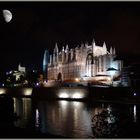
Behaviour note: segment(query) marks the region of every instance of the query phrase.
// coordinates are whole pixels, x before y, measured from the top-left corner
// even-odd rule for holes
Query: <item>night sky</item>
[[[17,69],[18,64],[20,63],[28,69],[36,69],[41,70],[42,68],[43,53],[46,48],[51,52],[54,47],[55,43],[57,42],[60,49],[67,44],[72,48],[82,43],[89,42],[90,45],[94,37],[97,45],[102,45],[105,40],[108,49],[111,46],[116,48],[117,53],[119,57],[124,59],[128,61],[129,60],[139,58],[140,54],[140,2],[0,2],[0,11],[1,9],[0,18],[0,71],[5,71],[13,69]],[[7,9],[12,12],[13,16],[12,20],[8,23],[5,22],[2,13],[2,9]]]

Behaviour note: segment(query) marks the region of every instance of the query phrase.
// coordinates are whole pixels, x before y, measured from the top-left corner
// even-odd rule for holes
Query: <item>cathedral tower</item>
[[[46,49],[44,53],[43,64],[43,70],[44,78],[47,79],[47,73],[48,65],[49,53],[47,49]]]

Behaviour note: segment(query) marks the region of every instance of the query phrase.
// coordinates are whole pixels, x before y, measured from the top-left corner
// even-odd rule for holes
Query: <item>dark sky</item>
[[[75,47],[81,44],[81,42],[85,43],[87,41],[91,43],[94,37],[97,45],[102,45],[104,40],[108,47],[112,46],[116,48],[118,54],[125,59],[130,58],[134,56],[138,58],[140,55],[140,2],[0,2],[0,8],[1,12],[0,17],[0,70],[5,70],[16,69],[18,64],[20,63],[30,69],[42,69],[42,64],[43,54],[46,47],[51,51],[53,50],[56,41],[60,49],[62,46],[67,44],[71,47]],[[2,13],[2,9],[7,9],[11,11],[13,15],[11,22],[7,23],[4,20]]]

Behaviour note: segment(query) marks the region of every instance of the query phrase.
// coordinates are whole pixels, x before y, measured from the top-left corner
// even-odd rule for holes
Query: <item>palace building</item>
[[[73,81],[79,81],[90,80],[90,81],[98,79],[100,80],[101,78],[106,76],[110,77],[119,76],[121,72],[122,67],[122,63],[123,64],[121,60],[116,60],[116,52],[115,48],[110,47],[108,49],[104,41],[103,46],[97,46],[94,40],[93,41],[89,46],[88,43],[82,44],[80,45],[82,46],[78,46],[75,48],[69,48],[68,44],[66,47],[62,47],[62,50],[60,50],[56,42],[54,49],[53,54],[49,55],[49,60],[47,64],[47,79],[50,80]]]

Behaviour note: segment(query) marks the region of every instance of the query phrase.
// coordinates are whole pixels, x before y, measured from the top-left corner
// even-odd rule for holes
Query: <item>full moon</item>
[[[5,20],[7,23],[11,21],[12,17],[12,13],[8,10],[2,10],[3,16]]]

